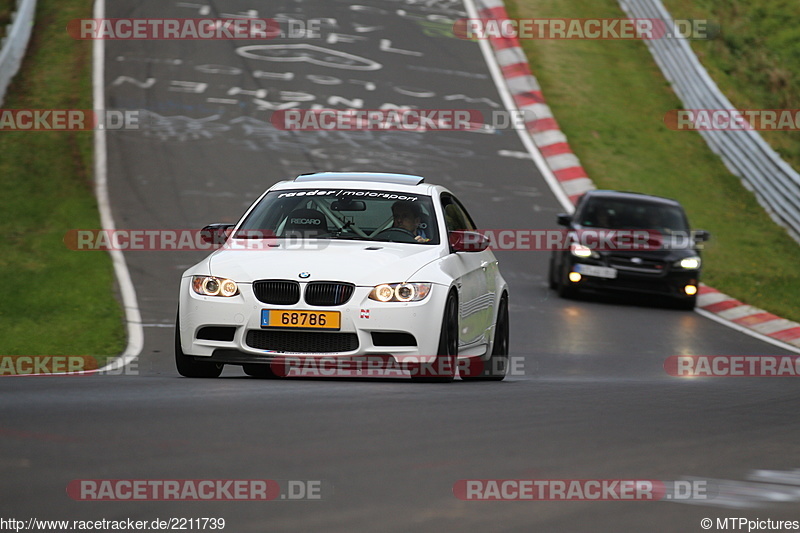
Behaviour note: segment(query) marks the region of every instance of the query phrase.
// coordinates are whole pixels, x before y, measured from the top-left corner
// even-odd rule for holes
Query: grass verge
[[[705,251],[704,282],[745,302],[800,322],[800,268],[800,246],[767,216],[754,197],[711,151],[697,132],[667,130],[663,120],[665,112],[682,107],[643,43],[639,41],[528,40],[521,42],[549,104],[589,175],[599,188],[630,190],[674,198],[684,204],[694,228],[710,230],[712,238]],[[625,16],[615,0],[506,0],[511,18],[616,18]]]
[[[11,21],[11,17],[12,13],[16,10],[16,0],[0,0],[0,38],[4,37],[7,33],[7,29],[6,27]]]
[[[738,109],[800,109],[800,7],[800,2],[788,2],[784,0],[760,0],[756,2],[749,0],[665,0],[665,4],[675,18],[688,18],[712,20],[720,25],[722,33],[717,39],[692,41],[692,47],[709,73],[727,97]],[[800,168],[800,131],[766,131],[761,134],[795,169]]]
[[[3,214],[0,224],[0,276],[7,284],[0,299],[0,355],[84,355],[96,357],[101,366],[107,357],[121,353],[125,340],[121,307],[114,298],[114,277],[110,259],[104,252],[78,252],[68,250],[62,239],[70,228],[100,228],[98,211],[93,191],[92,169],[93,151],[91,132],[1,132],[0,140],[0,210]],[[34,31],[23,66],[10,87],[3,108],[10,109],[91,109],[91,42],[72,40],[65,31],[69,19],[92,17],[91,0],[38,0]]]
[[[17,0],[0,0],[0,40],[8,34],[8,25],[11,24],[11,16],[17,8]]]

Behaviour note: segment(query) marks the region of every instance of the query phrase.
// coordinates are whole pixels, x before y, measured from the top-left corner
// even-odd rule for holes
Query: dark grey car
[[[563,297],[571,297],[584,290],[633,292],[665,296],[674,299],[682,308],[691,309],[695,306],[702,265],[699,243],[708,240],[709,234],[705,230],[691,231],[685,212],[679,202],[671,199],[635,193],[603,190],[587,192],[580,200],[573,215],[560,214],[557,222],[567,228],[567,246],[552,253],[550,261],[549,285]],[[639,237],[638,246],[625,245],[615,246],[601,245],[612,241],[600,239],[598,245],[587,244],[585,237],[596,233]]]

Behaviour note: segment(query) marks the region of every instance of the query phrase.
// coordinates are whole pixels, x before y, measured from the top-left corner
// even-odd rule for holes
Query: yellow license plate
[[[309,311],[287,310],[270,310],[262,309],[261,324],[261,328],[289,328],[312,329],[329,329],[340,330],[340,312],[336,311]]]

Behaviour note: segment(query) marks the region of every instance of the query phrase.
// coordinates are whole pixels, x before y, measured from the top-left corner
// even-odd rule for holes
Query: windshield
[[[267,194],[242,223],[234,238],[249,238],[338,239],[395,242],[418,244],[439,244],[439,237],[431,197],[427,196],[389,191],[345,189],[302,189],[273,191]]]
[[[608,229],[639,229],[656,230],[666,234],[688,232],[688,224],[683,210],[676,206],[618,199],[597,198],[592,200],[582,209],[577,221],[581,226]]]

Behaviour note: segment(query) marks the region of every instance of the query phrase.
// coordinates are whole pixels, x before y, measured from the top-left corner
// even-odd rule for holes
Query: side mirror
[[[557,215],[557,221],[558,225],[565,226],[569,226],[571,223],[572,219],[571,215],[565,214],[566,213],[562,213]]]
[[[480,252],[485,250],[490,246],[491,242],[487,236],[475,231],[460,231],[449,231],[449,242],[452,250],[456,252]]]
[[[219,223],[215,223],[204,226],[200,233],[200,239],[202,243],[207,244],[214,245],[219,247],[225,244],[229,236],[231,230],[236,224]]]
[[[696,230],[692,232],[693,234],[693,239],[697,242],[705,242],[709,240],[710,238],[710,234],[708,231],[704,230]]]

